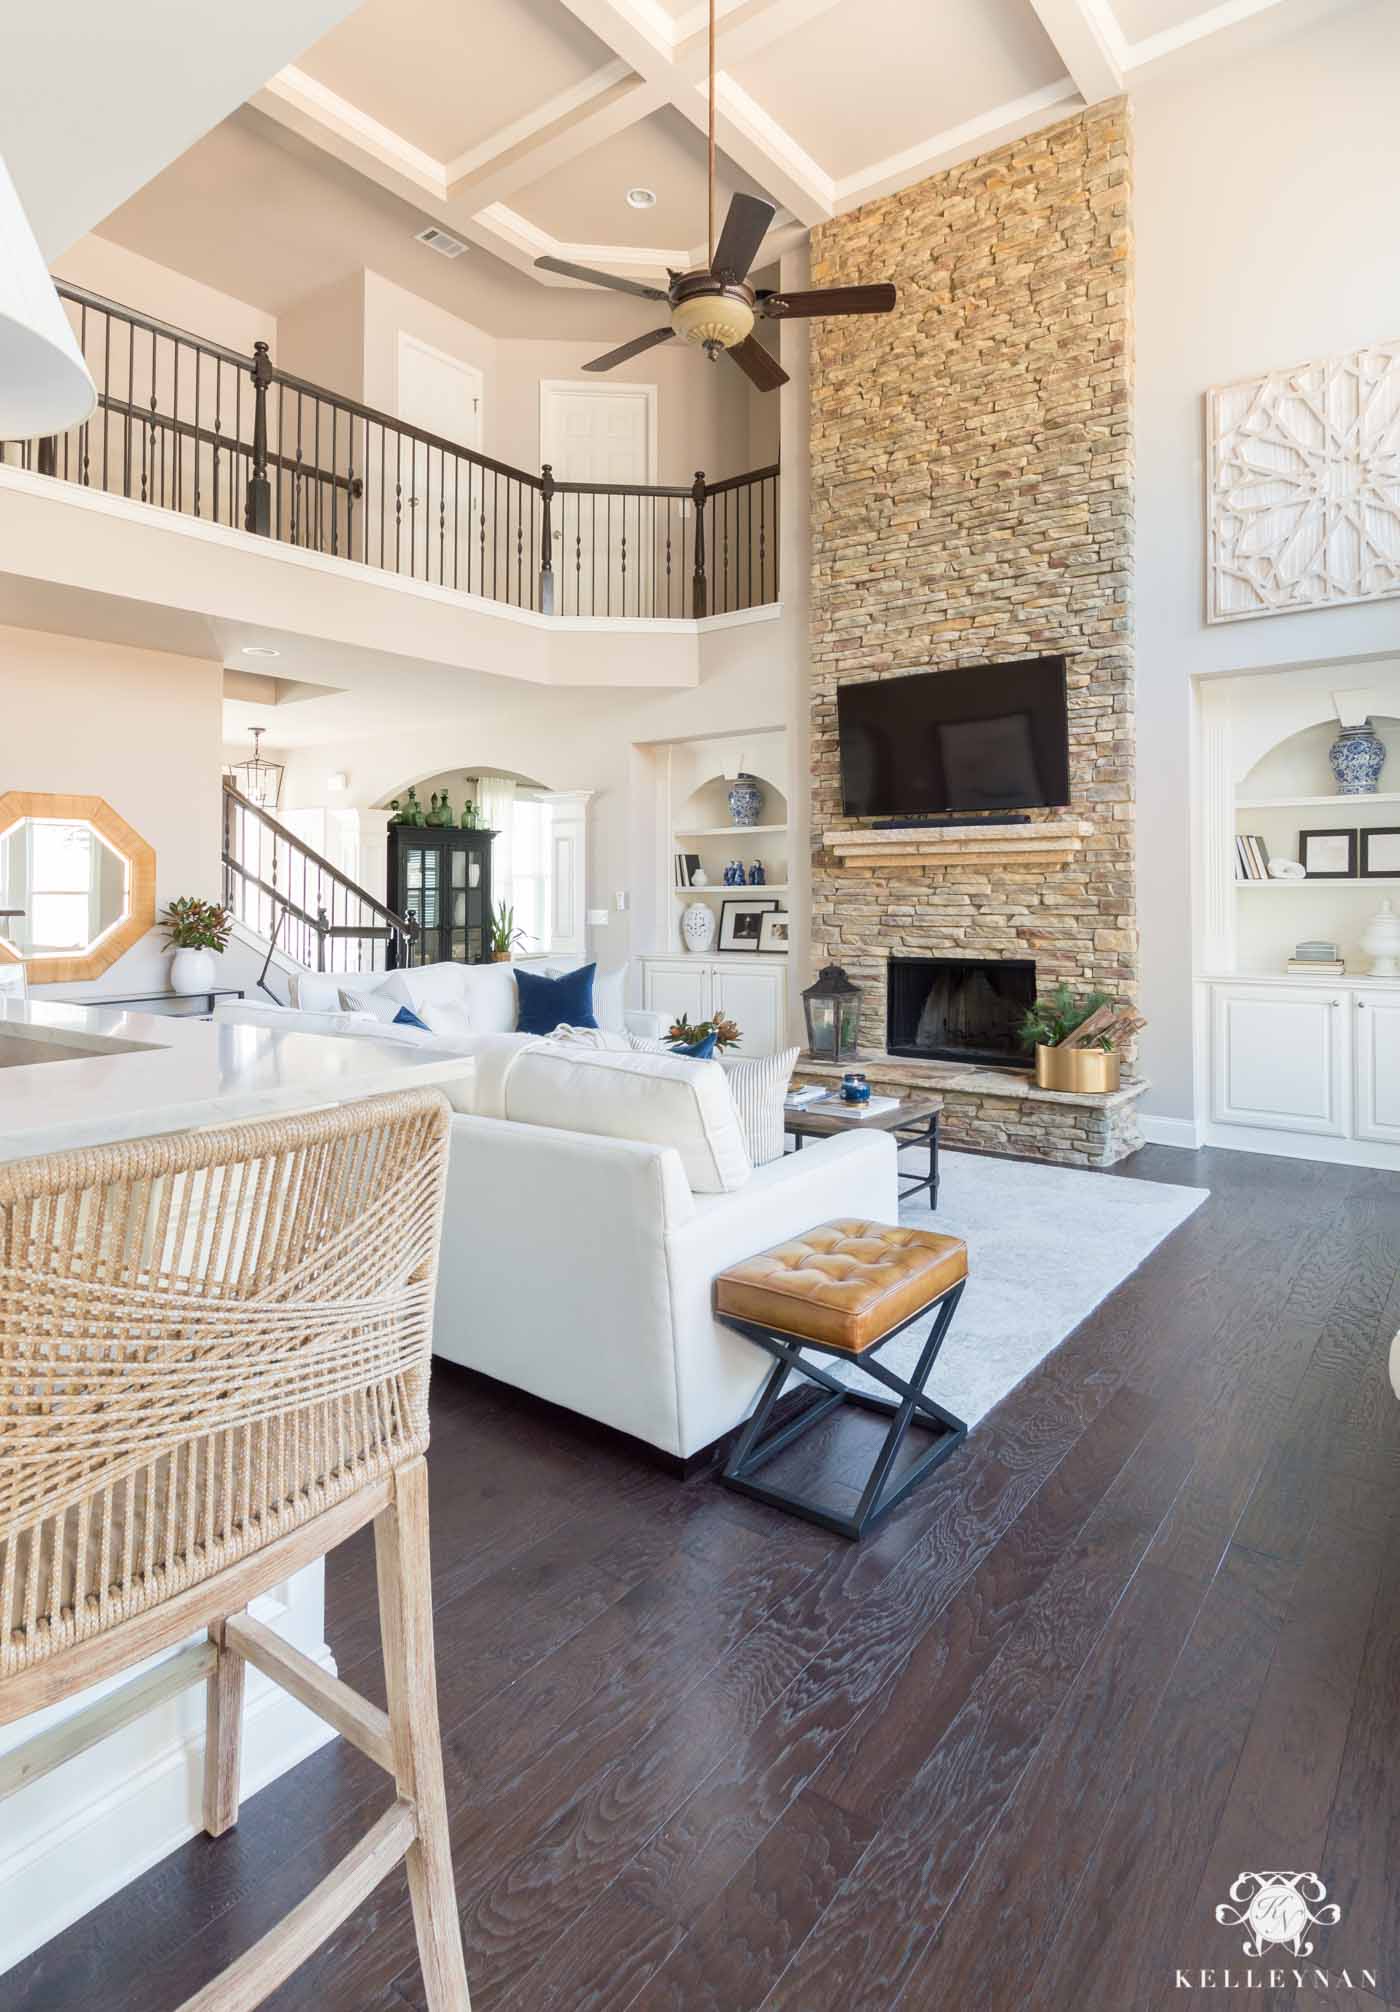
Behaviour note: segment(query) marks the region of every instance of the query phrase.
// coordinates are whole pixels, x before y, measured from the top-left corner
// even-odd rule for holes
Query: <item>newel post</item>
[[[706,478],[703,471],[696,471],[691,493],[695,512],[695,525],[693,549],[692,619],[704,619],[708,612],[708,590],[706,562],[705,515],[707,496]]]
[[[251,471],[247,486],[244,529],[257,535],[270,536],[272,527],[271,486],[268,476],[267,418],[267,391],[273,375],[266,341],[257,341],[254,345],[254,358],[251,374],[254,390],[254,411]]]
[[[556,487],[551,464],[543,464],[541,484],[542,504],[542,519],[539,578],[539,606],[541,612],[552,615],[555,611],[555,583],[552,555],[553,532],[552,508]]]

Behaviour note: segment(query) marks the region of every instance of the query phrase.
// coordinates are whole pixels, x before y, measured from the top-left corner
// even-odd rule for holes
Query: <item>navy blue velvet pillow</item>
[[[717,1035],[713,1031],[693,1044],[673,1043],[671,1049],[671,1053],[699,1059],[712,1059],[716,1053]]]
[[[549,1035],[561,1024],[581,1028],[594,1028],[598,1025],[593,1010],[593,990],[596,962],[558,977],[546,977],[518,968],[516,973],[518,992],[518,1012],[517,1031],[534,1035]]]

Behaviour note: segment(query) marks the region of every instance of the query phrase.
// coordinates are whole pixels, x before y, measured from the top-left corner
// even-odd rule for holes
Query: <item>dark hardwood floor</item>
[[[1400,2004],[1400,1413],[1387,1379],[1388,1340],[1400,1325],[1400,1177],[1278,1159],[1148,1149],[1115,1176],[1203,1183],[1213,1197],[972,1435],[963,1449],[859,1549],[724,1492],[703,1475],[681,1484],[628,1453],[449,1368],[436,1377],[431,1471],[439,1682],[456,1866],[474,2012],[1013,2012],[1143,2012],[1208,2000],[1250,1966],[1214,1909],[1242,1871],[1283,1868],[1318,1872],[1342,1918],[1316,1933],[1304,1989],[1280,1950],[1253,1966],[1283,1981],[1248,1993],[1250,2005],[1378,2012]],[[388,1801],[383,1776],[339,1741],[247,1803],[235,1834],[184,1848],[0,1981],[5,2012],[162,2012],[177,2005],[311,1887]],[[400,2012],[424,2003],[401,1872],[271,2001],[280,2012]],[[369,1540],[346,1545],[328,1565],[328,1635],[345,1679],[382,1699]],[[851,1479],[851,1441],[827,1428],[808,1457]]]

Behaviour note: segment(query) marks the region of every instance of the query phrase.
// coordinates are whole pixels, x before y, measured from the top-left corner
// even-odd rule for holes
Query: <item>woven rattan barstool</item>
[[[216,1837],[237,1821],[243,1679],[248,1662],[279,1683],[393,1775],[396,1799],[360,1844],[262,1940],[186,2003],[183,2012],[257,2006],[405,1859],[430,2012],[470,2012],[448,1838],[436,1700],[426,1498],[430,1337],[448,1138],[446,1101],[435,1091],[411,1091],[305,1116],[102,1147],[0,1166],[0,1724],[19,1719],[205,1631],[162,1663],[0,1759],[0,1796],[12,1792],[198,1680],[208,1685],[203,1824]],[[388,1711],[380,1711],[244,1612],[249,1603],[374,1519]]]

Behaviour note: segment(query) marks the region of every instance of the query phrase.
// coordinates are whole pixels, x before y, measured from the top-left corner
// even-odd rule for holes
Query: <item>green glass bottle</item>
[[[388,822],[392,824],[397,824],[403,821],[400,799],[396,798],[391,800]]]
[[[424,823],[423,809],[416,795],[416,787],[411,785],[408,789],[403,821],[412,828],[421,828]]]
[[[474,803],[469,799],[464,802],[459,822],[459,828],[463,830],[473,830],[477,828],[477,815]]]

